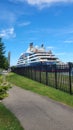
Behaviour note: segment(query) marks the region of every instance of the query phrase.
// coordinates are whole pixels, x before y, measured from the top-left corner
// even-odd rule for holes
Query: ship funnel
[[[30,52],[34,52],[32,51],[34,50],[33,43],[30,43],[30,44],[29,48]]]
[[[32,48],[33,47],[33,43],[30,43],[30,48]]]

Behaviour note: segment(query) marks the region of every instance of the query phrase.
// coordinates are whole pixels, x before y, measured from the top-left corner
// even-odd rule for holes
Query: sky
[[[41,46],[43,43],[47,51],[50,50],[52,50],[53,54],[55,54],[61,61],[66,62],[73,62],[73,0],[0,0],[0,37],[2,37],[2,40],[6,48],[6,55],[7,57],[9,50],[11,53],[11,63],[10,61],[11,66],[14,65],[16,65],[18,59],[21,54],[22,53],[26,51],[30,43],[33,42],[34,46]]]

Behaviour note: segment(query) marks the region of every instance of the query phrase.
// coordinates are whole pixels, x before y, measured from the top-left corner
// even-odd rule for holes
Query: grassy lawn
[[[0,105],[0,130],[24,130],[21,126],[19,122],[15,116],[7,109],[5,107],[1,102]]]
[[[27,90],[29,90],[33,92],[37,93],[41,95],[46,96],[57,101],[61,102],[70,106],[73,107],[73,95],[70,95],[61,91],[55,89],[42,84],[27,78],[16,74],[15,73],[11,73],[7,76],[7,80],[15,85]]]

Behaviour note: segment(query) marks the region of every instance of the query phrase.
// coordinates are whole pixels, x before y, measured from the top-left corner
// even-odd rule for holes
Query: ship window
[[[30,60],[33,61],[35,61],[35,59]]]

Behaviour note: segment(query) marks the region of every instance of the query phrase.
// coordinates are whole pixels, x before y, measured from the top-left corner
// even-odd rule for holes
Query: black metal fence
[[[34,80],[47,85],[53,87],[57,89],[59,89],[63,91],[67,92],[71,94],[73,94],[73,64],[71,63],[64,65],[43,65],[41,62],[41,65],[34,66],[18,67],[12,68],[12,71],[23,76],[30,78],[33,80]]]

